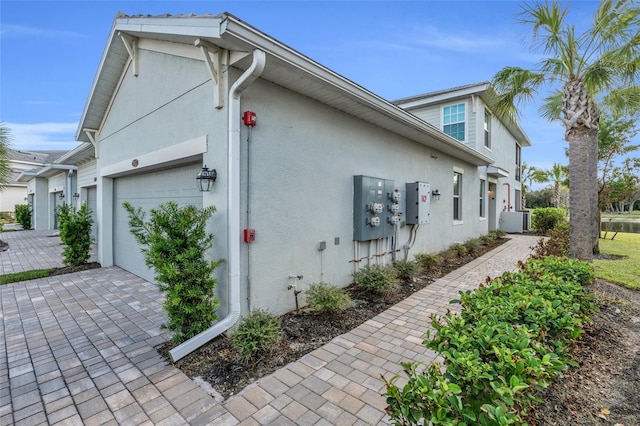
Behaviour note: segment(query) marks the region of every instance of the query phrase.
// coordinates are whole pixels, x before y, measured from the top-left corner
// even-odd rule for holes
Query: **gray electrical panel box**
[[[354,234],[353,239],[357,241],[367,241],[392,236],[395,228],[399,223],[399,206],[397,198],[394,200],[395,189],[393,180],[371,177],[357,174],[354,178],[354,201],[353,212]]]
[[[411,182],[406,184],[406,224],[425,224],[429,222],[431,194],[430,184],[422,182]]]

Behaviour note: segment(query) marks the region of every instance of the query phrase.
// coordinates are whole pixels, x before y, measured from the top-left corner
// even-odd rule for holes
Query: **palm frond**
[[[496,91],[496,97],[491,103],[490,108],[497,114],[506,117],[515,117],[519,116],[518,106],[525,104],[533,99],[537,93],[539,86],[545,83],[544,74],[518,67],[505,67],[494,76],[492,81],[492,85]]]
[[[562,107],[563,93],[560,89],[545,98],[542,104],[539,108],[539,112],[542,117],[550,121],[557,120],[561,117]]]
[[[631,116],[640,114],[640,86],[632,85],[611,90],[602,100],[603,105],[609,110],[614,118],[618,118],[626,115]]]

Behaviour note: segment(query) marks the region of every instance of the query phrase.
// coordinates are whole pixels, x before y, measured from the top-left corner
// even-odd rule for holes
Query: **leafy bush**
[[[275,347],[281,339],[281,328],[279,319],[264,310],[256,309],[240,321],[238,328],[232,337],[232,342],[234,347],[241,357],[247,360],[258,354],[269,350]]]
[[[352,302],[351,297],[342,289],[327,283],[321,282],[311,284],[305,292],[306,294],[306,301],[311,308],[327,312],[335,312],[343,310],[350,306]]]
[[[355,284],[360,287],[367,290],[373,291],[377,293],[382,293],[390,290],[395,287],[396,282],[393,270],[391,268],[379,265],[368,265],[353,274]]]
[[[477,253],[482,245],[482,242],[480,238],[471,238],[467,240],[466,240],[464,244],[464,246],[469,254],[473,255]]]
[[[436,254],[423,253],[415,254],[415,259],[419,266],[428,272],[433,272],[439,266],[443,263],[444,259],[440,255]]]
[[[457,315],[450,312],[441,317],[432,316],[433,338],[427,331],[426,347],[439,353],[444,360],[444,369],[435,361],[419,372],[420,363],[402,363],[408,382],[402,389],[394,384],[400,377],[395,375],[389,382],[385,378],[388,413],[396,424],[413,424],[454,425],[469,424],[492,425],[522,424],[527,409],[535,399],[535,392],[540,390],[572,364],[566,352],[569,343],[581,335],[584,325],[596,308],[591,294],[583,287],[593,281],[593,272],[589,264],[565,258],[551,258],[545,259],[534,259],[522,265],[518,273],[506,273],[474,291],[460,292],[461,313]]]
[[[537,208],[533,210],[532,217],[532,228],[540,232],[546,233],[556,227],[557,224],[565,221],[566,213],[564,209],[550,207],[546,208]]]
[[[31,206],[27,204],[19,204],[15,206],[15,211],[16,219],[23,229],[27,230],[31,229],[32,213]]]
[[[408,281],[414,277],[417,269],[417,266],[415,262],[406,260],[397,260],[393,262],[393,267],[395,271],[396,276],[400,279],[404,281]]]
[[[534,251],[534,257],[538,258],[548,256],[570,256],[569,223],[565,221],[561,221],[552,230],[548,231],[546,240],[543,238],[539,239]]]
[[[468,251],[466,246],[461,243],[453,243],[448,249],[456,253],[458,257],[464,257],[467,253]]]
[[[65,241],[66,233],[65,223],[68,221],[71,214],[75,213],[75,208],[68,204],[62,204],[55,207],[54,212],[56,216],[57,220],[57,227],[59,231],[60,237],[63,242]]]
[[[91,234],[91,229],[93,221],[91,217],[91,210],[85,202],[79,209],[72,208],[65,210],[64,219],[60,225],[60,237],[65,246],[63,253],[63,263],[66,265],[72,265],[76,266],[84,263],[89,259],[92,241]]]
[[[491,231],[490,231],[488,235],[492,235],[494,238],[495,239],[493,240],[498,239],[505,237],[507,234],[507,232],[501,229],[495,229]]]
[[[216,308],[220,304],[214,293],[217,280],[211,276],[222,261],[205,260],[205,253],[212,247],[213,235],[206,232],[207,222],[215,211],[215,207],[200,208],[192,205],[181,208],[172,200],[150,211],[151,215],[149,222],[145,222],[145,214],[140,207],[136,209],[128,202],[122,204],[128,213],[130,229],[137,242],[143,246],[142,251],[146,265],[153,268],[159,288],[165,297],[163,306],[168,316],[168,323],[162,326],[174,332],[174,342],[180,342],[188,339],[209,328],[217,319]]]

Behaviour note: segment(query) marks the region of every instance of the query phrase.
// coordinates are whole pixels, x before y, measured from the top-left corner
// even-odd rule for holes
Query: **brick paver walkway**
[[[0,287],[0,424],[115,424],[314,425],[386,424],[384,390],[380,374],[390,377],[400,372],[401,361],[431,361],[435,356],[421,344],[431,313],[444,313],[460,290],[473,289],[488,276],[496,276],[515,267],[518,261],[528,256],[537,238],[512,234],[509,241],[493,251],[453,272],[355,329],[255,383],[220,405],[185,375],[162,359],[154,347],[169,337],[159,329],[165,318],[156,286],[116,267],[105,268]]]

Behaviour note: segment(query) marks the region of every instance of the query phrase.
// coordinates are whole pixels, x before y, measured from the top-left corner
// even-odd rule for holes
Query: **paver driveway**
[[[387,424],[381,374],[389,377],[401,371],[400,361],[434,360],[435,355],[421,345],[431,312],[444,314],[459,291],[476,288],[487,276],[496,276],[515,268],[518,261],[528,257],[538,238],[513,234],[505,244],[451,273],[353,330],[257,382],[221,405],[181,372],[164,361],[153,347],[169,338],[160,328],[164,316],[156,286],[116,267],[104,268],[21,283],[0,286],[0,424],[189,424],[360,425]]]

